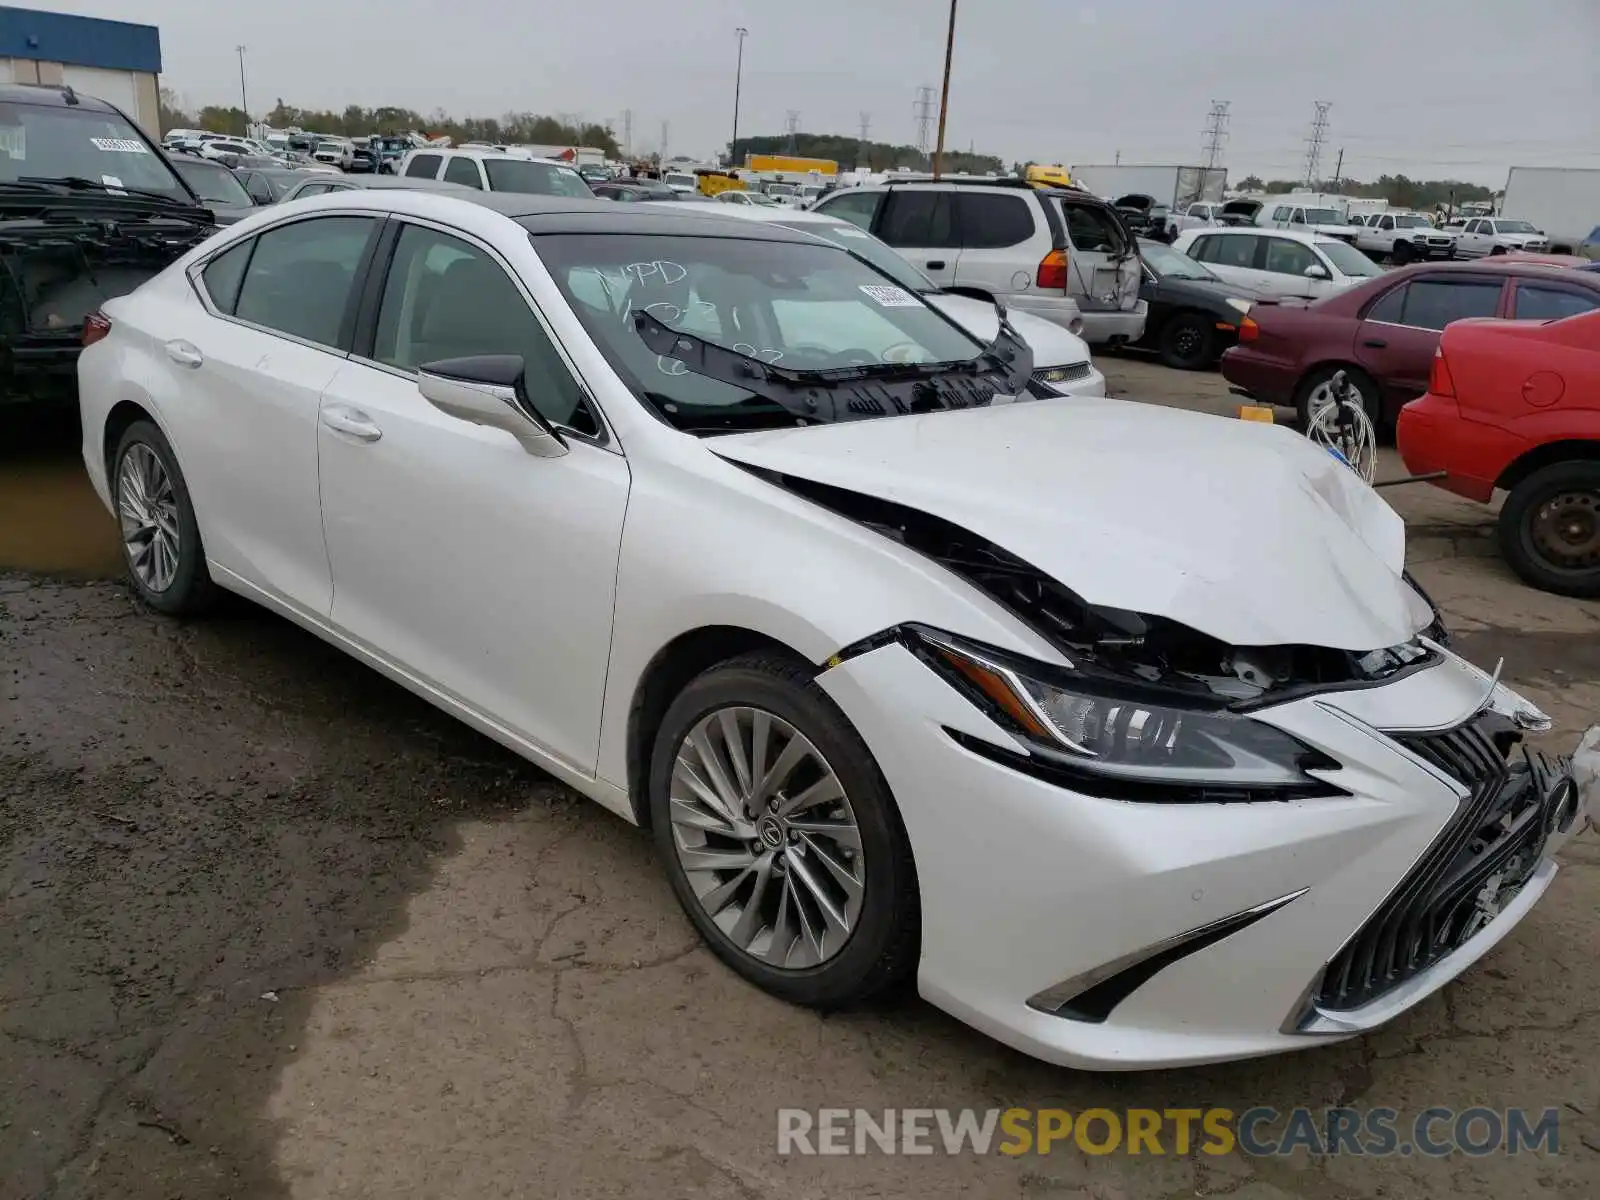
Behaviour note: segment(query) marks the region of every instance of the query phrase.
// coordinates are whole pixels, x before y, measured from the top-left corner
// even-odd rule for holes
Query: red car
[[[1547,320],[1600,309],[1600,274],[1499,257],[1471,262],[1421,264],[1392,271],[1309,304],[1293,302],[1256,304],[1241,325],[1237,343],[1221,359],[1221,374],[1237,389],[1262,402],[1295,406],[1304,422],[1311,407],[1326,401],[1328,380],[1341,368],[1362,394],[1369,414],[1381,425],[1390,425],[1404,405],[1424,393],[1441,329],[1454,320],[1477,317]]]
[[[1428,393],[1402,409],[1397,428],[1398,449],[1411,473],[1449,472],[1439,485],[1470,499],[1488,503],[1496,488],[1510,491],[1499,518],[1500,544],[1508,562],[1524,580],[1541,589],[1573,596],[1600,597],[1600,310],[1539,324],[1525,321],[1466,321],[1446,328],[1433,362]]]

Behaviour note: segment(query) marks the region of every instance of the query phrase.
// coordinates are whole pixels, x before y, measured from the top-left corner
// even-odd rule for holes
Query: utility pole
[[[1305,164],[1305,181],[1310,189],[1315,189],[1320,171],[1320,162],[1322,149],[1326,136],[1328,124],[1328,115],[1332,102],[1316,101],[1314,116],[1307,142],[1307,152]]]
[[[799,110],[788,110],[786,115],[787,153],[793,155],[797,153],[797,136],[799,129],[800,114]]]
[[[661,124],[660,159],[662,166],[665,166],[667,156],[670,125],[668,121],[663,120]]]
[[[858,150],[858,166],[863,165],[870,171],[871,167],[869,145],[869,138],[871,122],[871,113],[867,111],[860,111],[860,142]]]
[[[241,92],[241,108],[245,115],[246,135],[248,135],[249,113],[246,88],[245,59],[246,46],[241,44],[235,47],[239,60]]]
[[[1334,187],[1336,193],[1342,193],[1342,187],[1340,182],[1342,179],[1342,164],[1344,153],[1344,148],[1340,147],[1338,154],[1334,176]]]
[[[1202,152],[1205,156],[1207,168],[1215,168],[1221,164],[1223,143],[1226,141],[1230,102],[1212,100],[1204,135],[1205,139]]]
[[[733,130],[729,150],[729,164],[730,169],[736,165],[741,83],[742,85],[742,57],[743,45],[750,31],[744,27],[737,27],[735,31],[737,39],[736,83],[733,116]]]
[[[917,99],[914,105],[914,117],[918,128],[917,149],[924,158],[929,156],[931,148],[931,134],[933,119],[933,101],[934,89],[930,86],[920,86],[917,91]]]
[[[937,141],[933,162],[933,179],[938,180],[941,176],[948,111],[949,91],[957,13],[957,0],[950,0],[950,12],[939,115]]]

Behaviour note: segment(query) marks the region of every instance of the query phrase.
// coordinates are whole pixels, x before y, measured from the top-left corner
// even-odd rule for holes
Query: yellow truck
[[[746,156],[745,170],[764,176],[807,176],[815,174],[831,179],[837,176],[838,166],[837,161],[802,157],[778,155],[751,154]]]
[[[697,189],[700,193],[709,197],[713,197],[725,191],[736,190],[747,190],[743,181],[723,171],[711,169],[697,169],[694,173],[697,179]]]
[[[1066,168],[1059,165],[1032,164],[1026,168],[1026,181],[1036,187],[1044,188],[1061,187],[1072,187],[1073,183]]]

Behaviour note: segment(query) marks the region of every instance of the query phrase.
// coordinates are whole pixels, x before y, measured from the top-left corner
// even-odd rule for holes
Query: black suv
[[[128,293],[215,231],[214,219],[156,146],[127,116],[110,104],[63,87],[0,84],[0,404],[71,401],[75,394],[75,365],[86,318],[110,298]]]

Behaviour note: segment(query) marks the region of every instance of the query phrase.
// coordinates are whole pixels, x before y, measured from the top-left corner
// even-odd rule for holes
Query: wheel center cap
[[[757,824],[757,834],[763,844],[769,848],[776,849],[782,846],[785,840],[785,833],[782,822],[775,816],[768,815],[763,817]]]

